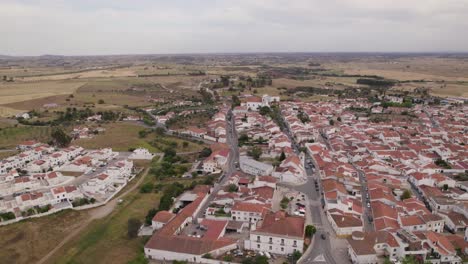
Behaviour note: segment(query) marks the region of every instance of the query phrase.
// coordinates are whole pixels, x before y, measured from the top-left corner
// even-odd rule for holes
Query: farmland
[[[173,137],[156,135],[155,133],[152,133],[143,138],[139,137],[139,131],[144,130],[144,127],[136,124],[121,122],[104,125],[102,126],[107,129],[104,133],[90,139],[80,139],[73,142],[73,144],[81,146],[85,148],[92,149],[111,147],[117,151],[127,151],[133,148],[143,147],[148,149],[153,152],[163,152],[164,148],[170,146],[169,143],[173,142],[177,144],[176,149],[182,152],[199,151],[204,147],[202,145]],[[187,146],[183,148],[183,142],[188,142]]]
[[[44,127],[22,126],[18,126],[16,127],[12,127],[2,128],[0,131],[0,149],[10,149],[14,148],[23,141],[28,140],[35,140],[43,142],[48,142],[50,138],[51,127]]]

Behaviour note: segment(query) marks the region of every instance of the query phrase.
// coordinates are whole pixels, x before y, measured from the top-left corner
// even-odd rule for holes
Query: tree
[[[206,148],[203,148],[199,155],[200,158],[204,158],[208,157],[212,154],[212,150],[210,148],[204,147]]]
[[[148,135],[148,131],[146,130],[140,130],[138,133],[140,138],[144,138]]]
[[[161,127],[157,127],[155,130],[155,133],[160,136],[164,135],[165,131],[165,128]]]
[[[230,192],[237,192],[238,188],[235,184],[229,184],[227,189],[229,193]]]
[[[406,188],[400,198],[402,200],[408,199],[412,197],[411,191],[407,189]]]
[[[239,97],[235,95],[232,95],[232,105],[233,107],[240,106],[241,104]]]
[[[402,260],[402,264],[417,264],[418,262],[415,258],[414,256],[410,255],[406,255],[404,259]]]
[[[249,141],[249,138],[247,134],[243,133],[239,135],[238,142],[240,146],[241,146],[245,144]]]
[[[446,191],[450,188],[449,187],[448,184],[444,184],[443,186],[443,190]]]
[[[264,116],[269,114],[271,111],[271,109],[267,106],[263,106],[259,109],[259,113]]]
[[[307,225],[305,231],[306,236],[308,237],[312,237],[316,232],[316,227],[312,225]]]
[[[135,238],[138,236],[138,232],[141,225],[141,223],[139,219],[134,218],[130,218],[127,223],[127,235],[129,239]]]
[[[330,118],[329,123],[332,127],[333,126],[335,122],[333,121],[335,120],[331,119]]]
[[[143,193],[148,193],[152,192],[152,191],[154,187],[153,183],[149,182],[144,184],[140,187],[140,192]]]
[[[285,197],[284,196],[280,203],[280,207],[284,210],[288,207],[290,201],[289,198]]]
[[[71,137],[60,128],[57,128],[52,131],[51,135],[53,142],[53,144],[57,145],[59,147],[67,147],[70,143],[72,139]]]
[[[99,99],[98,102],[98,104],[103,104],[106,102],[102,99]]]
[[[152,224],[152,220],[153,218],[156,214],[158,212],[157,209],[153,208],[148,211],[146,216],[145,217],[145,223],[146,225],[150,225]]]
[[[247,154],[252,157],[256,160],[258,160],[262,154],[262,150],[261,148],[257,146],[253,146],[248,152]]]
[[[231,255],[225,255],[223,258],[224,261],[229,262],[233,261],[233,256]]]
[[[279,158],[279,161],[282,161],[286,159],[286,155],[285,155],[284,151],[282,151]]]
[[[295,250],[292,255],[292,261],[293,263],[297,263],[297,261],[301,258],[302,254],[299,251]]]
[[[211,254],[209,253],[207,253],[203,255],[202,258],[211,259],[213,258]]]
[[[182,144],[183,148],[187,148],[189,144],[188,142],[184,141]]]

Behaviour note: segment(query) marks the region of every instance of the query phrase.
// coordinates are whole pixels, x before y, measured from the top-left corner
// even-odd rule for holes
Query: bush
[[[306,236],[308,237],[312,237],[316,232],[316,227],[312,225],[307,225],[305,231]]]
[[[290,201],[287,197],[283,197],[282,201],[281,199],[280,205],[282,209],[286,209],[288,206]]]
[[[16,218],[15,214],[12,212],[7,212],[5,213],[0,213],[0,218],[4,221],[6,221],[11,220]]]
[[[202,257],[208,259],[212,259],[212,255],[209,253],[204,254]]]
[[[235,184],[229,184],[227,190],[232,193],[233,192],[237,192],[238,188]]]
[[[98,104],[103,104],[106,102],[102,99],[99,99],[98,102]]]
[[[404,189],[404,191],[400,198],[402,199],[400,200],[403,200],[408,199],[412,197],[411,191],[406,189],[405,191]]]
[[[155,215],[157,214],[158,210],[154,208],[153,208],[148,211],[146,216],[145,217],[145,223],[146,225],[150,225],[152,224],[152,220]]]
[[[152,191],[154,187],[154,185],[153,184],[149,182],[150,183],[147,183],[143,184],[140,188],[140,193],[148,193],[152,192]]]

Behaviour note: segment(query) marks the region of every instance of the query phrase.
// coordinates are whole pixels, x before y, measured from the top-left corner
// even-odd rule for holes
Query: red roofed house
[[[270,210],[271,204],[261,204],[242,202],[235,202],[231,210],[231,220],[238,221],[248,222],[255,225],[258,221],[262,220],[267,211]]]
[[[291,254],[295,251],[303,252],[304,242],[304,236],[305,220],[303,217],[295,216],[288,216],[284,211],[279,211],[275,213],[271,212],[267,213],[263,221],[258,222],[256,230],[251,232],[248,240],[245,240],[244,245],[246,249],[284,255]]]
[[[146,244],[144,250],[146,256],[150,259],[157,259],[167,261],[175,260],[184,261],[188,261],[198,263],[205,263],[210,260],[202,258],[203,255],[210,254],[215,257],[233,249],[237,248],[236,240],[221,237],[227,224],[227,221],[222,221],[218,224],[216,221],[206,220],[202,222],[206,230],[205,236],[201,237],[194,237],[181,234],[182,229],[191,222],[195,221],[194,217],[206,201],[206,194],[199,193],[197,199],[185,207],[174,217],[157,231]]]
[[[50,189],[54,197],[54,203],[58,203],[70,201],[71,202],[76,199],[84,197],[82,193],[78,190],[76,186],[71,185],[69,186],[63,186]]]
[[[168,211],[160,211],[153,217],[152,222],[152,226],[153,230],[157,230],[161,228],[175,217],[176,215]]]

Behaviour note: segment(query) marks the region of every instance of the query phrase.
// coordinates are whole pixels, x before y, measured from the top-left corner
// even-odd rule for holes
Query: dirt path
[[[62,247],[73,238],[82,232],[92,221],[96,219],[100,219],[109,215],[113,211],[117,204],[119,199],[120,199],[128,194],[138,188],[144,180],[149,172],[149,168],[146,168],[136,183],[127,190],[116,197],[110,201],[106,204],[102,206],[95,208],[89,210],[88,213],[90,217],[85,220],[80,226],[71,233],[64,237],[62,241],[46,255],[39,260],[36,264],[43,264],[52,256]]]

